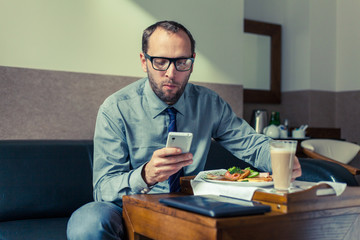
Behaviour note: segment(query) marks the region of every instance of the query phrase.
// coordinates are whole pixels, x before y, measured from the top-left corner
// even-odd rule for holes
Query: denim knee
[[[83,240],[100,239],[118,240],[123,238],[124,234],[124,230],[122,222],[122,208],[112,203],[108,202],[91,202],[81,207],[73,213],[69,220],[67,228],[67,236],[69,240],[74,240],[79,239]]]

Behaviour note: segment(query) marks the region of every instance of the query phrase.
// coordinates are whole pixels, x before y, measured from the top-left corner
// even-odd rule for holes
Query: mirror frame
[[[244,19],[244,32],[262,35],[269,36],[271,41],[270,46],[270,90],[266,90],[244,89],[244,103],[257,103],[280,104],[281,102],[281,53],[282,45],[281,41],[282,37],[281,32],[281,25],[263,22],[246,19]]]

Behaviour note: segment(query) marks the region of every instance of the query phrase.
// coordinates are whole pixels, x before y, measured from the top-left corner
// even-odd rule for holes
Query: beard
[[[188,75],[187,75],[181,85],[177,84],[176,84],[170,79],[162,81],[156,81],[150,71],[148,69],[148,72],[147,70],[149,82],[151,87],[154,92],[161,100],[169,105],[172,105],[176,103],[179,99],[183,93],[190,77],[191,73],[190,71]],[[177,91],[173,94],[170,93],[170,91],[163,90],[163,85],[169,83],[173,84],[179,87]]]

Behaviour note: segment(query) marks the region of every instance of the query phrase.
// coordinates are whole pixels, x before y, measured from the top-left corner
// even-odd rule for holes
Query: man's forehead
[[[180,30],[176,32],[173,32],[169,30],[167,30],[161,27],[157,27],[153,33],[151,35],[149,39],[150,40],[156,38],[162,37],[167,38],[176,35],[176,36],[180,36],[184,38],[188,38],[190,42],[190,40],[187,35],[183,30]]]
[[[189,47],[190,52],[191,50],[191,42],[189,36],[182,30],[181,29],[177,32],[173,32],[165,29],[161,27],[158,27],[151,35],[149,38],[149,42],[148,43],[149,49],[156,47],[162,46],[162,44],[164,44],[174,42],[180,43],[184,46],[181,47]]]
[[[154,30],[153,35],[155,32],[160,33],[165,33],[170,35],[175,34],[186,33],[181,29],[177,29],[179,30],[175,32],[168,30],[161,26],[159,26]]]

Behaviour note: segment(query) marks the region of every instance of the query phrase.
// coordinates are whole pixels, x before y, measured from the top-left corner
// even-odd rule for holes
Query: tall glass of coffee
[[[292,173],[295,153],[296,153],[297,141],[291,140],[271,140],[270,143],[271,162],[272,168],[272,172],[274,184],[274,188],[279,191],[285,192],[289,190],[291,182]]]

